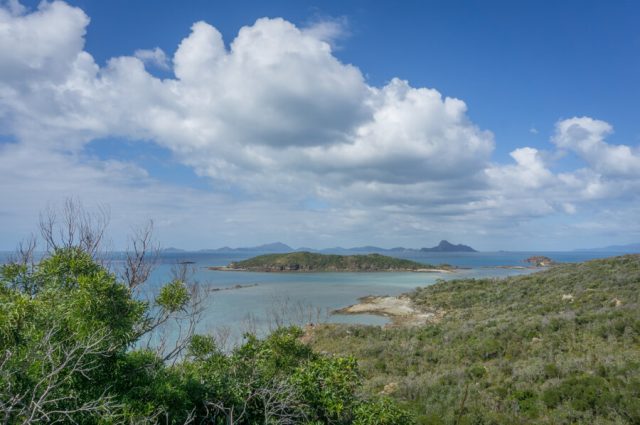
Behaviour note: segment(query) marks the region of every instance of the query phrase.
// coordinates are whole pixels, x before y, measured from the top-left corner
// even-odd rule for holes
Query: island
[[[536,267],[546,267],[557,264],[556,263],[556,262],[550,258],[546,256],[536,255],[538,256],[531,256],[524,261]]]
[[[425,252],[477,252],[476,250],[469,246],[461,244],[454,245],[446,240],[442,240],[437,246],[430,248],[421,248],[420,251]]]
[[[437,266],[419,263],[414,261],[386,256],[378,254],[358,255],[332,255],[307,252],[294,252],[283,254],[269,254],[257,256],[243,261],[233,262],[225,267],[209,267],[210,270],[229,271],[276,272],[449,272],[453,270],[453,266],[445,265]]]

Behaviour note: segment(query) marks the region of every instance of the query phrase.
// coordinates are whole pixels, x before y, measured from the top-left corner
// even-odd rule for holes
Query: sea
[[[197,327],[198,332],[213,335],[225,340],[225,344],[236,344],[246,332],[262,335],[281,325],[304,325],[308,323],[352,323],[381,326],[389,322],[386,317],[365,314],[359,315],[334,314],[334,310],[357,303],[359,298],[370,295],[400,295],[416,288],[430,285],[440,280],[468,278],[500,278],[538,271],[527,267],[524,259],[536,255],[543,255],[562,263],[578,262],[622,254],[615,252],[571,251],[557,252],[468,252],[442,253],[410,251],[389,253],[385,254],[429,264],[447,264],[458,267],[454,273],[396,272],[368,273],[364,272],[346,273],[271,273],[209,270],[210,266],[221,266],[258,255],[264,252],[239,252],[162,252],[148,281],[140,295],[151,299],[163,284],[170,281],[177,267],[187,268],[189,275],[189,281],[198,285],[201,289],[203,309]],[[115,254],[108,263],[110,268],[116,272],[122,265],[121,254]],[[0,253],[0,262],[7,260],[9,253]]]

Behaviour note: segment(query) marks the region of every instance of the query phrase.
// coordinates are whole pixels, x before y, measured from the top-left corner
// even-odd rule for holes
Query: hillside
[[[427,312],[441,312],[440,318],[420,327],[399,327],[383,329],[378,327],[335,325],[318,326],[309,337],[313,348],[331,353],[355,355],[366,376],[365,388],[371,394],[384,393],[405,404],[415,412],[422,424],[609,424],[640,423],[640,254],[575,264],[557,265],[545,271],[525,276],[497,279],[443,281],[408,294],[415,306]]]
[[[230,263],[226,269],[235,270],[277,272],[357,272],[364,271],[368,272],[389,271],[417,271],[436,268],[435,267],[404,259],[399,259],[378,254],[358,255],[330,255],[306,252],[294,252],[285,254],[270,254],[258,256],[242,261]]]

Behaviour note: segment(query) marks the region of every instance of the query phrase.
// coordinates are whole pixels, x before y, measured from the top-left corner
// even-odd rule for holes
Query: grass
[[[558,265],[544,272],[503,279],[462,280],[443,282],[416,290],[409,295],[417,305],[427,310],[446,310],[442,321],[417,328],[384,328],[365,326],[327,325],[316,328],[311,343],[315,349],[332,353],[356,355],[366,378],[365,391],[372,393],[385,392],[411,409],[423,424],[640,424],[640,255],[629,255],[577,264]]]

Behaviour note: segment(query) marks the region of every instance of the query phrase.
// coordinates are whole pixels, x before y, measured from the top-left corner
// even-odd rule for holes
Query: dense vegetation
[[[248,334],[244,343],[229,352],[222,351],[210,336],[190,335],[185,345],[169,351],[144,343],[147,336],[172,317],[187,312],[194,293],[191,287],[178,278],[164,286],[152,300],[144,301],[134,295],[141,280],[131,277],[140,276],[140,262],[134,262],[128,280],[122,281],[95,260],[86,250],[71,245],[54,250],[40,262],[20,261],[0,266],[0,424],[55,423],[112,424],[116,423],[213,424],[412,424],[412,419],[387,398],[360,396],[361,377],[356,360],[350,356],[330,356],[318,354],[299,341],[301,330],[294,328],[282,328],[262,340]]]
[[[370,394],[386,393],[413,409],[421,424],[640,424],[640,255],[630,255],[578,264],[557,265],[547,271],[505,279],[462,280],[443,282],[417,290],[410,295],[415,302],[427,310],[443,310],[447,313],[441,321],[418,328],[382,329],[378,327],[326,325],[315,330],[312,345],[317,349],[338,354],[349,354],[358,358],[365,377],[365,388]]]
[[[314,271],[323,272],[329,271],[333,272],[386,271],[412,271],[434,267],[409,260],[390,257],[378,254],[358,255],[330,255],[305,252],[296,252],[284,254],[272,254],[262,255],[242,261],[230,263],[229,268],[253,271],[269,271],[273,272],[296,271],[310,272]]]

